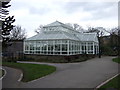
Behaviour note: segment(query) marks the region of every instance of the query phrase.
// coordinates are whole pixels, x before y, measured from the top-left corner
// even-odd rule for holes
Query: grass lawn
[[[106,88],[112,88],[120,90],[120,81],[119,83],[120,79],[120,75],[118,75],[118,76],[114,78],[107,83],[101,87],[99,87],[101,88],[97,90],[104,90]]]
[[[4,72],[6,71],[2,70],[2,76],[6,73]]]
[[[4,70],[0,69],[0,79],[4,74]]]
[[[118,75],[118,76],[114,78],[107,83],[100,87],[98,90],[105,90],[107,88],[114,88],[120,90],[120,75]],[[120,58],[114,58],[113,61],[115,62],[120,63]]]
[[[114,58],[113,61],[119,63],[120,63],[120,58]]]
[[[0,79],[4,74],[4,70],[0,69]]]
[[[2,66],[6,66],[20,69],[23,71],[23,77],[22,81],[25,82],[31,81],[39,78],[47,75],[55,71],[56,71],[56,67],[47,65],[37,64],[32,64],[20,63],[6,62],[1,63],[4,65]]]

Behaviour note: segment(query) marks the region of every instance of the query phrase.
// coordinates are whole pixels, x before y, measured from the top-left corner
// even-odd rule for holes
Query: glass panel
[[[55,51],[60,51],[60,44],[56,44],[55,47]]]
[[[67,40],[63,40],[62,43],[65,44],[67,43]]]
[[[40,50],[40,42],[37,42],[36,45],[36,50]]]
[[[29,45],[27,44],[25,44],[25,50],[29,50]]]
[[[30,42],[30,50],[34,50],[34,44]]]
[[[67,51],[67,44],[62,44],[62,51]]]

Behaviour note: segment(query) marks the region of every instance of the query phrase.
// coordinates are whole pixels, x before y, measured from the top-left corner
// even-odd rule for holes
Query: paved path
[[[22,72],[20,70],[8,67],[3,67],[6,71],[6,75],[3,77],[2,82],[2,88],[20,88],[21,87],[21,83],[23,83],[18,81]]]
[[[101,59],[97,58],[92,59],[84,62],[76,63],[59,64],[44,63],[34,62],[21,62],[23,63],[27,63],[44,64],[53,65],[57,67],[57,71],[43,78],[38,79],[35,81],[30,82],[26,83],[22,83],[19,85],[18,86],[26,88],[94,88],[102,82],[118,73],[118,64],[114,62],[112,62],[112,58],[114,57],[102,57]]]

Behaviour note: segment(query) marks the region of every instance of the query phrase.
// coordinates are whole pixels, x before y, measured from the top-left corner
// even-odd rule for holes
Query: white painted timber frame
[[[96,33],[81,33],[75,30],[71,27],[58,21],[57,21],[55,22],[54,22],[43,27],[42,32],[32,37],[28,38],[24,40],[24,53],[27,54],[31,54],[48,55],[70,55],[83,54],[87,53],[85,54],[98,54],[99,50],[99,44],[98,40],[97,35]]]

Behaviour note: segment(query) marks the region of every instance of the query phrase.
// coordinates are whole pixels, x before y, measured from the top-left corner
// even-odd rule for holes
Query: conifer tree
[[[9,16],[7,17],[5,16],[9,14],[9,11],[6,9],[12,5],[7,5],[10,3],[8,2],[2,2],[2,7],[0,8],[0,12],[2,12],[2,16],[1,14],[0,18],[1,16],[2,28],[1,32],[2,36],[1,34],[2,38],[2,47],[5,47],[10,45],[9,40],[10,42],[10,32],[13,28],[15,26],[11,25],[15,22],[14,16]]]

